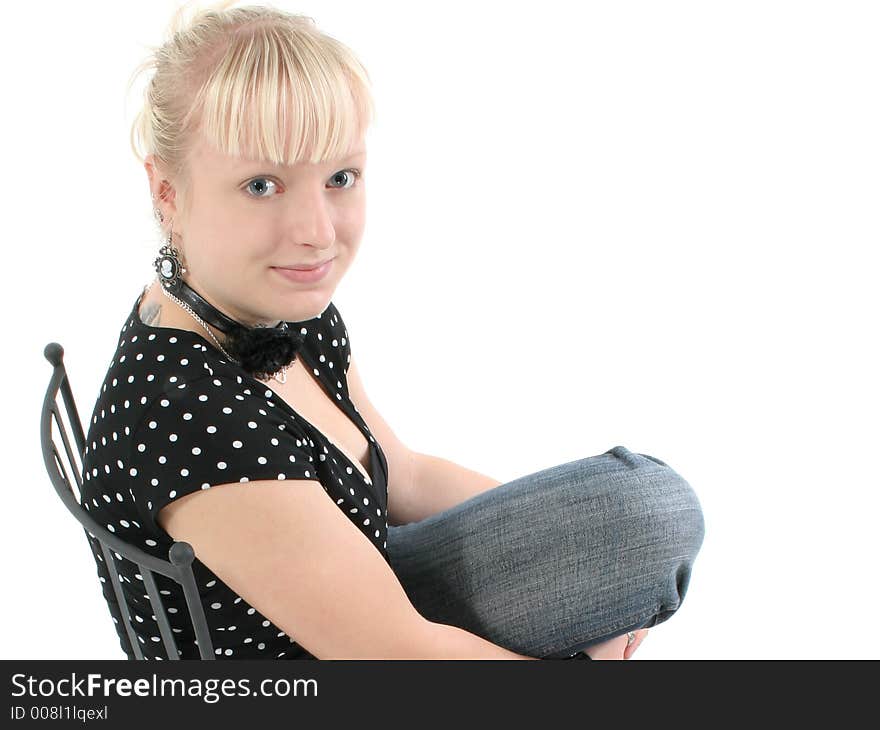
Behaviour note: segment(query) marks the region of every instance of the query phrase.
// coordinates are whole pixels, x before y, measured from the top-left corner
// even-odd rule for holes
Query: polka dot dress
[[[329,496],[387,560],[387,464],[385,456],[349,397],[346,376],[351,354],[346,327],[332,301],[315,319],[287,323],[303,334],[305,342],[298,354],[330,398],[363,433],[370,447],[369,478],[319,431],[287,404],[267,383],[256,380],[222,354],[210,340],[193,331],[145,325],[138,316],[139,296],[123,328],[90,420],[83,463],[82,503],[91,516],[113,533],[151,554],[166,560],[173,540],[155,521],[160,509],[178,498],[219,484],[265,480],[312,479],[320,482]],[[316,659],[308,651],[243,600],[196,558],[193,566],[217,659]],[[148,659],[166,659],[153,609],[137,566],[111,551],[143,655]],[[181,588],[173,581],[157,573],[155,577],[182,660],[200,658]],[[89,535],[103,590],[123,649],[128,645],[127,636],[99,543]]]

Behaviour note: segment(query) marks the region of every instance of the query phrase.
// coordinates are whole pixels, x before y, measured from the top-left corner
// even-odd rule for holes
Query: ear
[[[154,154],[150,153],[145,157],[144,166],[148,176],[151,195],[156,197],[152,204],[161,210],[165,216],[166,220],[176,214],[175,197],[175,191],[173,187],[165,177],[164,172],[156,159]]]

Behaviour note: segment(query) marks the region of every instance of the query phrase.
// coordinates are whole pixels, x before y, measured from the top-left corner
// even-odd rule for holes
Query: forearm
[[[428,634],[429,638],[425,649],[428,655],[424,658],[437,659],[475,659],[530,660],[538,658],[519,654],[490,642],[477,635],[455,626],[441,623],[430,622]]]
[[[445,459],[428,454],[417,453],[413,455],[411,490],[412,498],[406,521],[418,521],[466,501],[472,497],[502,484],[497,480]]]

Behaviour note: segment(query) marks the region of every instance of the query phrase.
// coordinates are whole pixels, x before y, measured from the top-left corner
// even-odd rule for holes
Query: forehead
[[[338,163],[355,162],[365,158],[367,153],[366,144],[363,139],[358,140],[340,157],[313,165],[308,160],[301,160],[292,165],[288,165],[256,157],[250,157],[242,155],[233,155],[223,152],[200,136],[193,146],[190,157],[198,166],[207,170],[215,170],[234,171],[250,169],[256,165],[265,168],[280,169],[294,169]]]

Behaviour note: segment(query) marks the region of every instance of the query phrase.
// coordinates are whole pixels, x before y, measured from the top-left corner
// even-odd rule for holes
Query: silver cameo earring
[[[165,289],[175,288],[182,273],[187,271],[181,261],[179,252],[172,243],[173,220],[166,241],[159,251],[159,255],[153,263],[161,283]],[[157,207],[154,211],[154,215],[159,222],[164,222],[164,217]],[[157,199],[153,196],[153,200]]]

